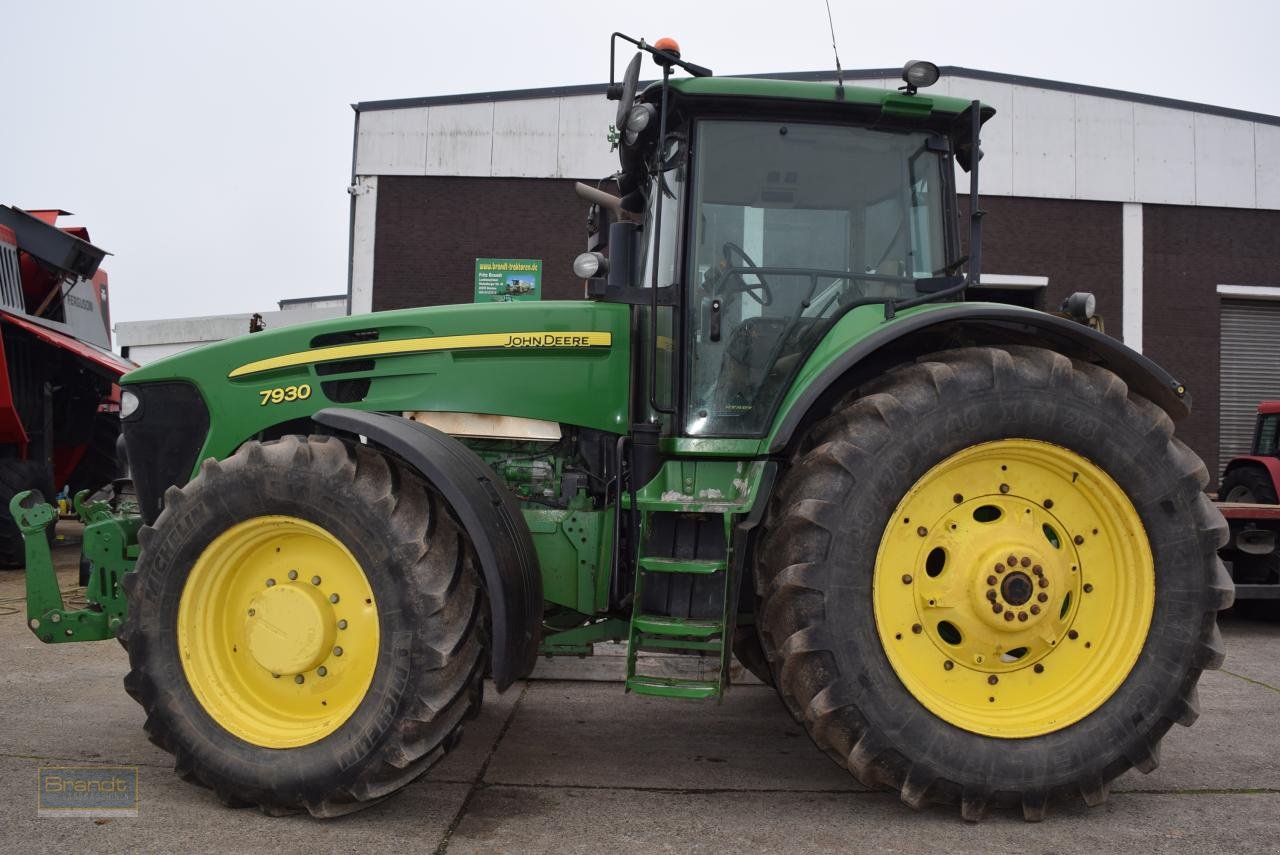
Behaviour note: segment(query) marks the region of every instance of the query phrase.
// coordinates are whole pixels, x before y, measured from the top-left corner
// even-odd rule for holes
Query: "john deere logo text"
[[[592,343],[589,336],[580,334],[547,334],[508,335],[507,339],[503,346],[510,348],[565,347],[589,347]]]

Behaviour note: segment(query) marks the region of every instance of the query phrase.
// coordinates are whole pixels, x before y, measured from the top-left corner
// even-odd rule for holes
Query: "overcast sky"
[[[1,0],[5,24],[4,122],[0,126],[0,204],[68,209],[107,251],[114,321],[276,309],[278,299],[345,292],[353,101],[601,82],[607,79],[608,36],[614,29],[651,40],[667,34],[678,38],[686,58],[724,74],[833,68],[823,0],[683,0],[679,2],[291,2],[77,2]],[[1276,0],[1007,2],[854,2],[831,0],[844,68],[897,67],[911,58],[1280,114],[1273,59],[1280,18]]]

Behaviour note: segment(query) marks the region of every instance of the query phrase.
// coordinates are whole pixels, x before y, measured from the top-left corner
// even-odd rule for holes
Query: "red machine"
[[[1264,401],[1258,405],[1258,415],[1251,454],[1231,459],[1224,472],[1219,490],[1220,508],[1230,527],[1230,539],[1220,554],[1229,563],[1236,586],[1237,599],[1264,599],[1280,601],[1280,506],[1276,503],[1280,488],[1280,401]]]
[[[90,243],[84,227],[58,228],[56,219],[67,212],[56,210],[24,210],[0,204],[0,501],[5,509],[14,493],[36,488],[49,498],[65,486],[72,491],[101,488],[117,476],[115,446],[118,434],[118,378],[135,365],[111,352],[107,273],[98,268],[106,252]],[[24,560],[23,540],[8,513],[0,514],[0,567],[21,567]]]

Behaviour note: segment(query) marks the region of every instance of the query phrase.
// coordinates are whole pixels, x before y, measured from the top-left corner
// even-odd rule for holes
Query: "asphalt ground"
[[[1200,683],[1202,717],[1192,729],[1175,727],[1164,740],[1161,766],[1150,775],[1129,772],[1115,782],[1109,802],[1091,810],[1079,803],[1055,805],[1044,823],[1028,824],[1012,813],[997,813],[978,825],[962,823],[954,809],[910,810],[891,793],[868,791],[816,749],[766,686],[737,686],[720,705],[625,696],[617,683],[535,679],[517,684],[501,696],[489,689],[481,716],[467,726],[461,745],[428,775],[378,806],[345,818],[320,822],[304,815],[279,818],[223,807],[209,791],[177,779],[169,756],[146,741],[142,711],[122,690],[127,658],[117,643],[43,645],[24,628],[21,573],[0,572],[0,845],[4,851],[43,852],[302,852],[411,850],[436,853],[769,852],[985,853],[1152,852],[1280,852],[1280,622],[1228,616],[1222,622],[1228,654],[1224,670],[1206,673]],[[36,818],[36,769],[51,765],[125,765],[139,768],[139,815],[135,818]],[[63,525],[65,540],[55,551],[62,581],[74,586],[78,546],[75,525]]]

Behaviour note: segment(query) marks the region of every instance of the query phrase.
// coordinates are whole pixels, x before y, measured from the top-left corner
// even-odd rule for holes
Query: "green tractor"
[[[616,36],[639,51],[615,85],[620,171],[608,186],[580,188],[592,204],[592,250],[574,261],[589,299],[433,307],[354,316],[222,342],[150,364],[123,378],[122,424],[139,514],[80,500],[92,570],[86,611],[62,608],[41,529],[51,512],[28,493],[11,505],[27,536],[31,628],[46,641],[119,637],[131,660],[124,688],[146,709],[149,738],[175,755],[177,772],[231,803],[331,817],[373,804],[414,780],[452,748],[480,706],[487,675],[501,692],[531,672],[539,656],[588,655],[597,642],[627,642],[626,692],[680,699],[720,699],[729,686],[733,654],[776,693],[816,745],[868,786],[896,788],[907,805],[954,804],[968,821],[1005,805],[1036,821],[1057,797],[1101,803],[1117,774],[1156,767],[1163,733],[1197,718],[1196,679],[1224,659],[1215,613],[1232,602],[1232,585],[1216,555],[1227,529],[1204,493],[1206,467],[1173,433],[1190,405],[1185,387],[1154,363],[1075,319],[965,298],[980,277],[979,131],[991,108],[922,92],[939,74],[931,63],[909,63],[900,91],[763,79],[719,78],[680,57],[677,46]],[[713,661],[708,680],[644,674],[654,651]],[[958,210],[954,163],[970,173],[968,216]],[[661,81],[638,87],[642,55],[661,67]]]

